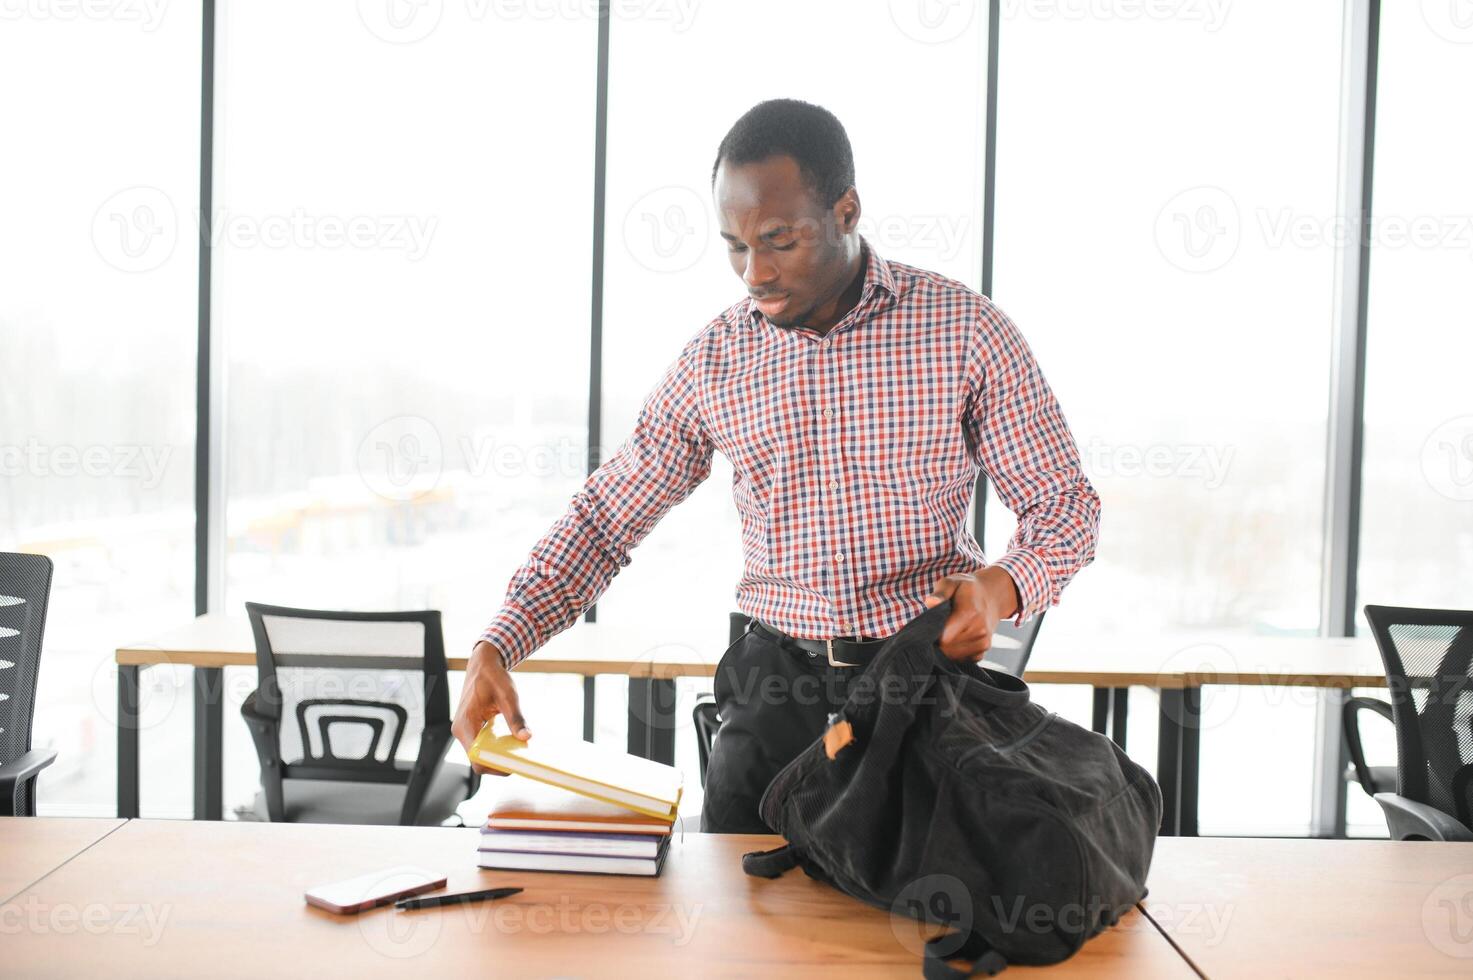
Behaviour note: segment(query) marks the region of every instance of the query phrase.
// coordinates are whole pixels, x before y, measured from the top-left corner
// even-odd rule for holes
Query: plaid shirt
[[[989,564],[965,523],[980,466],[1019,523],[1005,554],[992,563],[1009,571],[1022,600],[1015,624],[1058,602],[1062,588],[1094,555],[1101,507],[1059,406],[1021,333],[989,299],[944,276],[881,258],[861,235],[865,272],[860,301],[828,334],[772,326],[748,297],[726,310],[690,340],[644,401],[632,435],[593,474],[511,579],[504,606],[483,633],[512,667],[579,618],[630,560],[629,552],[709,475],[713,450],[723,453],[734,465],[733,496],[741,517],[744,572],[734,594],[737,609],[798,637],[888,636],[925,610],[924,598],[939,578]]]

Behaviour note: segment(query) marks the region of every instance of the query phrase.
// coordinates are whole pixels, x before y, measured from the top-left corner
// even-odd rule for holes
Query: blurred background
[[[596,0],[345,0],[329,4],[220,0],[215,7],[209,222],[201,222],[202,4],[180,0],[15,0],[0,8],[0,358],[0,549],[46,553],[57,563],[34,741],[61,751],[40,782],[41,813],[108,815],[115,809],[115,649],[190,620],[203,574],[208,608],[239,613],[245,600],[342,609],[443,609],[450,653],[468,651],[530,547],[562,513],[588,473],[593,323],[601,328],[599,453],[606,458],[630,431],[641,400],[688,339],[744,293],[719,247],[708,183],[717,143],[741,113],[766,97],[800,97],[834,111],[854,144],[863,231],[881,254],[983,288],[986,157],[995,154],[990,296],[1019,324],[1063,406],[1105,510],[1097,560],[1070,585],[1042,631],[1321,635],[1339,281],[1357,228],[1343,205],[1348,133],[1342,124],[1353,0],[1003,1],[992,34],[988,3],[639,0],[607,3],[607,64],[601,73]],[[1376,25],[1375,127],[1360,164],[1373,192],[1368,258],[1356,601],[1467,608],[1473,568],[1473,128],[1473,6],[1448,0],[1386,4]],[[1219,703],[1203,736],[1202,833],[1305,834],[1309,826],[1317,694],[1309,688],[1241,688]],[[729,465],[718,455],[710,478],[645,540],[579,631],[664,619],[721,653],[741,560]],[[143,816],[188,816],[192,727],[189,669],[144,671]],[[258,771],[237,706],[256,683],[253,668],[227,669],[225,809],[250,802]],[[518,682],[536,731],[580,732],[579,678],[529,674]],[[198,431],[201,255],[208,272],[210,433]],[[598,740],[624,744],[624,682],[599,678]],[[210,444],[208,557],[196,559],[196,440]],[[1132,714],[1130,754],[1153,769],[1156,715],[1144,689]],[[1088,689],[1041,685],[1035,698],[1088,724]],[[1013,516],[989,498],[983,544],[989,556],[1004,551]],[[1352,792],[1350,832],[1385,835],[1375,804]],[[680,732],[676,759],[696,787],[694,738]],[[678,719],[710,680],[681,679]],[[1394,750],[1388,726],[1366,734],[1385,762]],[[601,233],[602,290],[595,310],[591,263]]]

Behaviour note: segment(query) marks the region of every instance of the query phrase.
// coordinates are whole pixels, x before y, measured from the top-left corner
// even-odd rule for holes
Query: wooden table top
[[[1473,976],[1473,843],[1227,838],[1159,838],[1143,905],[1149,915],[1207,977],[1324,976],[1406,977],[1422,975]]]
[[[780,837],[686,834],[673,841],[662,877],[654,878],[477,870],[473,862],[479,830],[133,820],[0,908],[3,921],[27,923],[4,938],[4,971],[19,976],[259,976],[287,969],[294,975],[347,976],[777,976],[841,968],[844,976],[918,976],[922,941],[933,929],[864,905],[795,871],[773,881],[749,877],[740,870],[741,853],[778,845]],[[504,900],[413,912],[384,908],[342,917],[304,904],[305,889],[403,864],[447,874],[451,891],[514,884],[526,891]],[[1043,977],[1191,977],[1195,974],[1138,908]],[[58,921],[57,911],[76,909],[76,917]]]
[[[1218,632],[1153,636],[1148,634],[1051,634],[1044,629],[1024,677],[1031,683],[1085,684],[1103,687],[1147,686],[1157,688],[1177,688],[1202,684],[1285,685],[1343,688],[1385,686],[1383,669],[1372,638],[1269,637]],[[557,635],[515,669],[525,673],[619,674],[634,677],[711,677],[726,646],[723,634],[659,636],[650,630],[581,623]],[[246,617],[210,613],[152,638],[118,648],[116,663],[138,665],[170,663],[207,667],[254,666],[254,644]],[[465,670],[466,656],[453,653],[446,659],[451,670]]]
[[[122,825],[125,821],[115,818],[52,818],[0,817],[0,900],[9,899]]]

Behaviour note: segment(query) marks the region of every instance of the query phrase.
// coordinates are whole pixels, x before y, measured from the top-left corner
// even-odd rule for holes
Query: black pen
[[[492,900],[507,897],[524,891],[522,887],[504,887],[478,891],[398,900],[395,907],[400,910],[411,910],[457,903],[467,903],[482,900]]]

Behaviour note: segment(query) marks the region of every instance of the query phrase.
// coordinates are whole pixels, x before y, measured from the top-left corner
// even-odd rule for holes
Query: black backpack
[[[788,841],[782,848],[743,855],[746,873],[771,878],[795,867],[869,905],[952,929],[916,946],[928,979],[997,973],[1009,962],[1042,965],[1065,960],[1141,900],[1163,809],[1161,793],[1153,778],[1110,740],[1047,711],[1030,700],[1027,684],[1012,675],[945,657],[938,641],[953,604],[948,600],[918,616],[887,641],[853,684],[843,710],[830,717],[829,730],[774,777],[759,803],[761,817]],[[974,961],[969,975],[946,964],[951,957]]]

